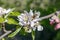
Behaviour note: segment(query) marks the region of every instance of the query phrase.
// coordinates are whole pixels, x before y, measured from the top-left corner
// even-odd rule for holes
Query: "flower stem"
[[[32,31],[32,40],[35,40],[35,31]]]

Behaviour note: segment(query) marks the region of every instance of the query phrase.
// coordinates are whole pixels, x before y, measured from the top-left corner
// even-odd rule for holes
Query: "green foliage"
[[[18,25],[18,22],[16,20],[12,18],[8,18],[7,20],[9,21],[6,23],[10,24],[13,24]]]
[[[60,15],[57,16],[60,18]]]
[[[18,12],[11,12],[9,16],[17,16],[21,14]]]
[[[2,40],[5,40],[5,38],[2,38]]]
[[[32,31],[31,36],[32,34],[32,40],[35,40],[35,31]]]
[[[60,40],[60,31],[58,31],[54,39],[52,40]]]
[[[21,30],[21,26],[20,28],[16,29],[16,31],[15,31],[9,35],[7,36],[9,37],[13,37]]]
[[[20,31],[20,35],[23,35],[24,36],[28,34],[29,33],[25,32],[26,31],[22,28]]]
[[[3,17],[0,17],[0,23],[3,23],[5,20]]]

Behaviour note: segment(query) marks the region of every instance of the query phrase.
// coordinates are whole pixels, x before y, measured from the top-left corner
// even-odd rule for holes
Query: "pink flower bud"
[[[59,23],[55,26],[55,30],[56,30],[60,29],[60,23]]]
[[[54,20],[50,20],[50,24],[52,25],[56,22]]]
[[[56,18],[55,21],[57,23],[59,23],[60,22],[59,18]]]

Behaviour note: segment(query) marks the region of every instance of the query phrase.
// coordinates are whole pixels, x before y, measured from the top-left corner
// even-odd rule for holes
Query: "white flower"
[[[30,30],[26,31],[26,32],[30,33],[32,29],[33,30],[35,31],[37,28],[38,31],[42,31],[43,29],[43,28],[39,23],[39,21],[40,17],[39,19],[40,13],[41,12],[36,12],[35,10],[34,14],[32,10],[31,9],[29,13],[26,11],[23,12],[25,13],[20,13],[22,14],[18,16],[19,23],[20,25],[28,28]]]
[[[38,25],[37,29],[38,31],[42,31],[43,29],[44,28],[40,25]]]
[[[4,23],[5,22],[8,22],[7,17],[9,16],[10,12],[11,12],[15,9],[12,9],[8,8],[10,9],[5,9],[1,7],[0,8],[0,17],[6,18],[5,19]]]
[[[0,8],[0,16],[4,15],[10,12],[11,10],[12,9],[7,9],[7,10],[1,7]]]
[[[30,29],[25,32],[31,33],[33,31]]]
[[[8,8],[10,9],[7,9],[5,13],[7,14],[8,13],[13,9]]]

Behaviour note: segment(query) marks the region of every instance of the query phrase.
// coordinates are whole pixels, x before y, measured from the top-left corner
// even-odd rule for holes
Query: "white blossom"
[[[5,19],[4,23],[5,22],[8,22],[7,16],[8,17],[10,13],[11,12],[15,9],[14,8],[12,9],[8,8],[10,9],[5,9],[1,7],[0,8],[0,17],[6,18]]]
[[[39,19],[38,21],[40,14],[40,12],[36,12],[36,10],[33,14],[33,10],[30,10],[29,14],[27,11],[24,11],[24,13],[21,13],[18,17],[19,23],[20,25],[28,28],[28,32],[27,30],[26,32],[30,33],[32,29],[33,30],[36,31],[34,30],[38,29],[36,30],[41,31],[43,30],[43,28],[39,23]]]
[[[25,32],[31,33],[33,31],[30,29]]]
[[[12,10],[10,9],[5,9],[1,7],[0,8],[0,16],[4,15],[10,12]]]
[[[40,25],[38,25],[37,29],[38,31],[42,31],[43,29],[44,28]]]

